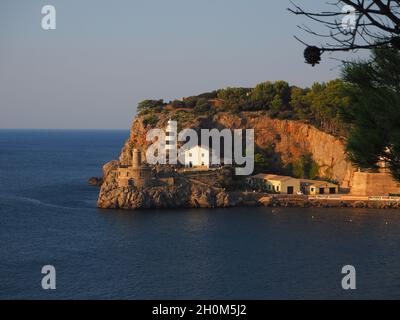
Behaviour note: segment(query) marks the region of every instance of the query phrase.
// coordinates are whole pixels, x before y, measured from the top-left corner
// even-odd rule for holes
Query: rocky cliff
[[[133,210],[137,209],[164,208],[224,208],[243,205],[259,205],[259,195],[251,193],[235,192],[228,192],[223,188],[214,185],[210,185],[199,180],[194,180],[183,176],[175,177],[175,184],[172,186],[163,186],[143,188],[125,187],[119,187],[117,181],[117,169],[120,163],[119,161],[112,161],[103,166],[104,177],[104,181],[101,187],[97,205],[100,208],[115,209],[129,209]]]
[[[184,128],[190,127],[196,129],[204,128],[208,129],[215,128],[221,129],[225,128],[236,129],[254,129],[256,139],[255,143],[258,148],[267,148],[273,145],[277,163],[285,165],[299,160],[302,155],[311,155],[313,159],[319,166],[319,173],[320,177],[338,181],[343,188],[349,188],[352,177],[355,170],[352,165],[346,158],[344,142],[343,140],[321,131],[309,124],[300,121],[282,120],[272,119],[259,112],[248,113],[244,113],[239,116],[221,112],[212,117],[201,117],[187,120],[185,123],[180,123],[180,126]],[[120,156],[120,163],[127,164],[130,162],[132,150],[135,147],[146,149],[146,132],[151,127],[145,125],[144,117],[137,117],[133,122],[131,129],[130,137],[126,142]],[[174,119],[174,113],[164,114],[158,115],[158,122],[153,126],[159,128],[165,128],[167,122],[170,118]]]
[[[101,189],[97,205],[102,208],[117,209],[131,209],[170,208],[205,208],[228,207],[236,205],[230,198],[229,194],[223,190],[200,185],[186,180],[179,181],[176,186],[153,187],[142,189],[130,188],[118,188],[116,183],[112,175],[108,175]]]
[[[258,149],[263,149],[274,145],[274,154],[280,164],[287,164],[297,160],[303,155],[312,155],[313,159],[319,166],[319,173],[321,177],[337,180],[344,189],[349,187],[354,171],[351,163],[346,160],[343,141],[333,136],[323,132],[304,122],[272,119],[259,113],[244,113],[239,116],[221,112],[213,116],[193,117],[179,122],[180,128],[207,129],[215,128],[222,129],[226,128],[235,129],[255,129],[255,142]],[[151,126],[146,123],[146,117],[137,117],[133,121],[129,137],[125,143],[118,161],[114,160],[104,166],[104,181],[101,188],[97,205],[102,208],[115,208],[130,209],[153,208],[200,207],[206,208],[235,206],[247,202],[254,202],[254,199],[244,199],[243,194],[239,195],[227,192],[223,189],[209,186],[181,177],[174,186],[154,187],[144,189],[126,188],[119,188],[116,179],[117,168],[119,164],[127,165],[131,163],[132,149],[138,148],[145,152],[149,144],[146,140],[146,132],[153,127],[165,129],[168,119],[174,119],[174,114],[171,112],[167,114],[157,114],[156,123]]]
[[[266,148],[273,143],[275,147],[274,151],[284,165],[296,161],[303,155],[310,154],[319,167],[319,176],[325,178],[338,181],[343,188],[348,188],[354,171],[352,164],[346,158],[344,141],[321,131],[311,125],[299,121],[281,120],[273,119],[257,114],[247,114],[243,119],[223,113],[216,116],[215,121],[225,127],[230,128],[239,128],[243,127],[255,130],[256,140],[256,145],[261,148]]]

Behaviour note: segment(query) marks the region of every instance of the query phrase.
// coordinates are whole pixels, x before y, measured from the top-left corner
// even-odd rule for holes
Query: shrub
[[[212,106],[207,101],[206,103],[198,105],[196,105],[195,109],[194,107],[194,111],[196,114],[200,114],[204,113],[209,112]]]
[[[298,162],[292,163],[291,167],[292,171],[292,175],[297,178],[311,179],[315,179],[318,175],[319,171],[319,167],[317,163],[312,159],[311,155],[304,155],[306,156],[301,156],[300,160]]]
[[[181,108],[185,108],[186,106],[185,102],[178,100],[174,100],[171,104],[172,107],[176,109]]]
[[[140,115],[144,115],[153,112],[158,112],[162,110],[165,105],[164,101],[162,100],[145,100],[141,102],[140,102],[137,107],[137,111]]]
[[[143,124],[146,126],[150,126],[152,127],[156,125],[158,123],[159,119],[156,115],[151,115],[147,116],[143,121]]]

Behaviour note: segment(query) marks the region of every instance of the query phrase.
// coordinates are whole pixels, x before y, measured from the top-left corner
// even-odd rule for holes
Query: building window
[[[189,153],[189,157],[192,157],[193,156],[192,153]]]
[[[205,156],[204,152],[202,155],[203,159]]]

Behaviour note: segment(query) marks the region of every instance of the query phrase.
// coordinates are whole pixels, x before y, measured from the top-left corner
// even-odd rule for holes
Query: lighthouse
[[[129,187],[144,188],[148,187],[152,185],[152,175],[151,168],[146,164],[142,162],[142,155],[141,151],[137,149],[132,149],[132,158],[131,165],[119,165],[118,170],[117,176],[118,186],[122,188]]]
[[[140,168],[142,164],[142,160],[141,151],[137,149],[133,149],[132,152],[132,162],[131,167],[134,169],[140,169]]]
[[[166,130],[166,139],[165,152],[166,154],[167,164],[177,164],[177,134],[178,130],[177,125],[177,121],[174,121],[170,119],[168,122]]]

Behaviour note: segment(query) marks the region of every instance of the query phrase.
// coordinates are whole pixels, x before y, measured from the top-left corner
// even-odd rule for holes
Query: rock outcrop
[[[101,186],[103,182],[103,178],[97,177],[93,177],[88,180],[88,184],[94,186]]]
[[[239,115],[233,115],[229,113],[221,112],[212,117],[203,116],[187,122],[188,123],[180,123],[182,128],[188,128],[199,129],[203,128],[208,129],[216,128],[221,129],[227,128],[234,129],[255,129],[255,143],[260,149],[267,148],[273,145],[278,162],[284,165],[297,161],[304,155],[311,155],[313,159],[319,166],[319,177],[334,180],[339,182],[342,188],[349,188],[351,180],[355,171],[351,163],[346,159],[345,146],[344,140],[321,131],[309,124],[301,121],[285,120],[272,119],[260,112],[243,113]],[[133,148],[138,148],[145,149],[149,144],[146,140],[146,134],[150,127],[145,125],[144,117],[137,117],[133,122],[131,129],[130,137],[126,142],[124,146],[119,159],[122,164],[129,164]],[[174,118],[173,112],[166,114],[160,114],[158,117],[159,120],[155,127],[164,129],[169,118]]]
[[[310,154],[319,167],[319,176],[325,178],[338,181],[342,188],[349,188],[352,177],[355,170],[350,162],[346,159],[345,144],[343,140],[321,131],[309,124],[300,121],[282,120],[272,119],[266,116],[260,114],[248,113],[243,118],[224,113],[220,113],[215,118],[215,122],[226,128],[246,128],[255,130],[255,142],[258,147],[263,148],[268,148],[272,143],[275,147],[275,151],[284,165],[298,160],[303,155]]]
[[[302,155],[311,155],[313,159],[319,166],[319,176],[326,178],[339,181],[342,188],[349,188],[355,171],[351,163],[346,160],[344,141],[321,131],[309,124],[301,121],[280,120],[272,119],[259,112],[243,113],[239,116],[221,112],[213,116],[204,116],[178,123],[181,128],[192,128],[196,130],[217,128],[221,130],[225,128],[236,129],[255,129],[255,145],[260,149],[268,148],[273,145],[275,154],[282,166],[299,160]],[[127,165],[131,162],[133,149],[138,148],[145,152],[150,143],[146,141],[147,131],[152,127],[146,124],[145,117],[136,117],[133,121],[129,137],[125,143],[118,160],[112,161],[103,166],[104,177],[97,204],[101,208],[129,209],[164,208],[199,208],[226,207],[244,205],[252,206],[259,205],[271,205],[271,200],[267,197],[262,197],[240,193],[230,193],[221,188],[190,180],[183,177],[176,178],[174,186],[162,186],[140,189],[132,187],[119,187],[116,178],[118,165]],[[168,120],[174,117],[174,112],[157,115],[158,122],[153,127],[160,128],[165,128]],[[152,169],[157,172],[157,168]]]
[[[161,186],[144,188],[126,187],[119,187],[116,178],[116,171],[118,163],[114,161],[106,164],[103,168],[105,178],[101,188],[97,204],[98,208],[117,209],[129,209],[133,210],[138,209],[165,208],[213,208],[218,207],[222,208],[237,205],[230,196],[224,189],[211,187],[201,183],[197,183],[184,178],[176,179],[175,186]]]

